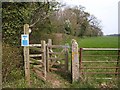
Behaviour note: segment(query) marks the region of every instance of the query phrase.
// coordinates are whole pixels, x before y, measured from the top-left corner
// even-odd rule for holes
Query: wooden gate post
[[[46,81],[46,42],[42,40],[41,42],[42,54],[42,60],[44,68],[44,78]]]
[[[68,59],[68,49],[69,48],[65,47],[65,70],[68,71],[68,62],[69,64]]]
[[[47,69],[47,71],[48,73],[50,68],[49,67],[50,58],[49,60],[50,57],[49,54],[49,50],[50,50],[49,46],[52,45],[52,40],[50,39],[48,39],[47,50],[47,62],[46,60],[47,67],[46,65]]]
[[[30,86],[30,69],[29,56],[29,46],[24,46],[24,58],[25,72],[25,76],[28,86]],[[26,24],[24,26],[24,34],[28,34],[29,36],[29,26],[30,25]]]
[[[70,65],[72,65],[71,69],[73,70],[71,70],[72,74],[72,82],[78,81],[79,79],[79,74],[80,76],[79,71],[79,60],[78,47],[78,42],[77,44],[76,40],[72,39],[72,62],[71,60],[72,64]]]
[[[120,88],[120,68],[119,68],[116,70],[118,73],[118,88]],[[119,67],[120,67],[120,50],[118,50],[118,54],[117,67]]]

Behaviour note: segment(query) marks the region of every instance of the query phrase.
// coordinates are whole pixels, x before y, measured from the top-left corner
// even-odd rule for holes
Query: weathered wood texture
[[[46,81],[46,42],[45,41],[41,41],[41,46],[42,50],[43,54],[42,52],[42,58],[44,67],[44,71],[43,69],[44,73],[44,77]]]
[[[69,56],[68,58],[68,48],[65,48],[65,70],[68,71],[68,62],[69,64],[68,60]]]
[[[70,48],[66,45],[50,45],[47,47],[54,48]]]
[[[47,69],[47,71],[48,73],[50,69],[49,65],[50,61],[50,57],[49,53],[51,52],[48,50],[52,48],[48,47],[52,45],[52,40],[50,39],[48,39],[47,50],[47,59],[46,63],[47,67],[46,65]]]
[[[30,69],[29,56],[29,46],[25,46],[24,49],[24,61],[25,65],[24,63],[25,67],[25,76],[28,86],[30,86]],[[30,25],[26,24],[24,26],[24,34],[28,34],[29,36],[29,26]]]
[[[38,49],[40,54],[31,54],[29,56],[30,57],[30,62],[31,64],[37,64],[37,65],[33,65],[34,71],[37,71],[35,69],[39,70],[39,72],[43,73],[40,75],[41,78],[44,78],[44,80],[46,80],[46,75],[47,73],[46,73],[46,42],[44,40],[41,41],[41,44],[30,44],[30,47],[34,47],[30,49],[34,49],[35,51],[38,51]],[[38,60],[33,58],[39,57],[41,58],[41,60]],[[36,47],[40,47],[36,49]],[[34,48],[35,48],[35,49]]]
[[[41,57],[43,55],[41,54],[32,54],[28,56],[32,57]]]
[[[76,41],[77,40],[72,39],[72,62],[71,60],[72,64],[71,70],[72,68],[71,72],[72,70],[72,82],[78,81],[80,76],[79,69],[79,58],[78,49],[78,45]]]
[[[47,69],[48,73],[49,71],[52,67],[53,66],[58,62],[61,60],[64,60],[65,62],[64,66],[64,70],[62,69],[64,72],[67,71],[68,71],[68,48],[70,48],[66,45],[52,45],[52,40],[50,39],[48,39],[47,50]],[[55,52],[51,49],[53,48],[56,49],[60,48],[62,50],[58,52]],[[64,54],[64,58],[63,56]],[[60,64],[59,63],[59,65],[60,65]]]
[[[41,47],[41,44],[31,44],[28,46],[32,47],[36,46],[37,47]]]

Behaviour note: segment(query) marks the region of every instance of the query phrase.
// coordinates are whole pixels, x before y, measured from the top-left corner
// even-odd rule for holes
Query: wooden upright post
[[[29,46],[24,46],[24,58],[25,72],[25,76],[28,86],[30,86],[30,69],[29,56]],[[28,34],[29,36],[29,26],[30,25],[26,24],[24,26],[24,34]]]
[[[116,69],[116,72],[118,72],[118,76],[117,74],[118,78],[118,88],[120,88],[120,68]],[[118,50],[118,58],[117,63],[117,67],[120,67],[120,50]]]
[[[72,64],[71,70],[72,68],[71,72],[72,70],[72,82],[78,81],[79,79],[79,58],[78,49],[78,45],[76,41],[77,40],[72,39],[72,62],[71,60]]]
[[[46,80],[46,42],[45,41],[41,41],[42,54],[42,60],[44,68],[44,73],[43,71],[44,75],[44,79]]]
[[[79,65],[80,71],[80,76],[82,73],[81,74],[82,70],[82,48],[80,48],[79,53],[79,61],[80,65],[79,63],[80,67]]]
[[[65,47],[65,70],[68,71],[68,49],[69,48]]]
[[[50,57],[49,52],[50,49],[49,46],[52,45],[52,40],[50,39],[48,39],[47,50],[47,62],[46,60],[47,65],[46,68],[47,66],[47,71],[48,73],[50,68],[49,67],[50,58],[49,60]]]

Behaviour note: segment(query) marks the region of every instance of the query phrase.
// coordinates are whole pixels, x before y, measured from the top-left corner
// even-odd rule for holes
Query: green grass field
[[[83,79],[83,83],[84,81],[88,82],[84,85],[84,83],[78,85],[77,83],[72,85],[74,87],[100,87],[101,84],[104,83],[109,87],[113,87],[116,88],[117,86],[117,82],[115,78],[116,78],[115,74],[89,74],[85,73],[86,72],[114,72],[117,70],[115,69],[103,69],[100,67],[116,67],[117,65],[117,63],[116,62],[114,63],[110,63],[109,61],[117,61],[118,59],[118,55],[117,57],[118,51],[83,51],[82,54],[84,55],[88,54],[86,55],[100,55],[98,56],[83,56],[82,59],[84,61],[107,61],[104,63],[105,62],[101,63],[82,63],[82,67],[86,67],[87,68],[92,67],[96,67],[100,69],[87,69],[81,70],[84,72],[83,75],[84,76],[82,76],[84,80]],[[119,40],[118,38],[120,37],[114,36],[110,36],[94,37],[86,37],[82,38],[74,37],[67,37],[67,35],[65,41],[67,44],[68,42],[70,46],[71,44],[71,39],[75,39],[78,42],[79,48],[118,48],[119,46]],[[70,62],[71,62],[71,57],[69,57]],[[109,56],[111,55],[117,55],[115,56]],[[70,52],[69,56],[72,54]]]
[[[78,39],[77,41],[79,45],[79,47],[83,47],[86,48],[84,47],[98,48],[117,48],[118,46],[118,37],[116,36],[104,36],[102,37],[93,37],[89,38],[87,37],[82,39]]]
[[[83,51],[82,54],[85,55],[104,55],[102,56],[84,56],[82,57],[82,61],[107,61],[109,62],[101,63],[82,63],[82,67],[86,67],[87,68],[92,67],[96,67],[100,69],[84,69],[81,71],[85,73],[82,75],[86,77],[84,78],[87,78],[89,83],[92,83],[92,86],[96,87],[98,85],[102,83],[106,83],[104,84],[108,85],[108,87],[115,87],[113,88],[117,87],[117,81],[114,79],[116,78],[115,74],[88,74],[84,72],[114,72],[117,70],[115,69],[103,69],[100,67],[116,67],[117,65],[117,63],[111,63],[108,61],[116,61],[118,60],[118,56],[109,56],[112,55],[117,55],[118,53],[118,51]],[[83,48],[118,48],[118,42],[119,44],[118,37],[114,36],[104,36],[102,37],[96,37],[86,38],[88,37],[81,39],[77,39],[77,40],[79,47],[80,49],[80,47]],[[108,79],[102,79],[103,78],[111,78],[110,80]],[[102,78],[100,79],[96,79],[98,78]]]

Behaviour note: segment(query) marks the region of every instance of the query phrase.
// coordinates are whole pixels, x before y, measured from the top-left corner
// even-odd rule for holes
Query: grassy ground
[[[104,55],[102,56],[83,56],[82,61],[108,61],[109,62],[104,63],[82,63],[82,67],[97,67],[100,69],[85,69],[81,71],[86,72],[114,72],[117,70],[115,69],[101,69],[101,67],[116,67],[117,64],[115,63],[109,63],[110,60],[111,61],[116,61],[118,60],[118,56],[109,56],[112,55],[116,55],[119,53],[116,51],[83,51],[83,53],[82,51],[83,55]],[[109,36],[105,36],[103,37],[98,37],[94,38],[96,37],[86,38],[88,37],[81,39],[76,40],[78,41],[79,47],[90,48],[118,48],[118,37]],[[85,77],[88,81],[90,84],[91,82],[93,87],[98,87],[102,85],[103,84],[104,84],[108,87],[112,87],[114,88],[118,87],[117,82],[118,81],[114,79],[118,76],[115,76],[115,74],[85,74],[84,72],[83,76],[85,76]],[[110,79],[99,79],[101,78],[112,78]]]
[[[96,79],[93,77],[106,77],[106,75],[93,75],[83,74],[80,82],[76,82],[71,84],[71,78],[70,74],[66,75],[63,73],[57,72],[53,72],[51,75],[51,80],[49,80],[46,82],[42,81],[42,80],[37,78],[35,74],[32,71],[31,73],[31,88],[99,88],[103,85],[110,88],[115,88],[117,87],[117,83],[114,79],[112,80]],[[61,43],[66,43],[70,45],[71,45],[71,39],[75,38],[79,45],[79,47],[92,47],[112,48],[117,48],[118,46],[118,37],[113,37],[108,36],[100,37],[90,37],[92,38],[85,37],[81,39],[82,38],[78,38],[69,36],[64,36],[64,41]],[[10,88],[28,88],[27,84],[26,83],[24,77],[24,73],[23,76],[18,79],[17,79],[13,81],[5,82],[3,83],[3,87],[5,88],[9,87]],[[115,57],[111,57],[105,56],[103,57],[83,57],[84,60],[90,59],[95,60],[112,60],[117,58]],[[97,64],[93,64],[87,63],[89,64],[84,64],[84,66],[93,66],[91,67],[101,66],[101,67],[105,65],[105,66],[107,65],[111,67],[112,65],[116,65],[114,63],[110,64],[106,63],[105,64],[101,63],[102,64],[95,63]],[[83,52],[86,54],[100,54],[101,52]],[[110,54],[110,53],[114,54],[117,52],[102,52],[103,55],[104,54]],[[70,53],[69,53],[69,59],[71,59]],[[116,75],[112,75],[113,78]],[[90,71],[95,71],[93,70],[87,70]],[[110,76],[108,75],[107,75],[108,77]],[[22,73],[24,72],[23,70]],[[99,71],[101,71],[100,69]],[[19,74],[18,72],[17,74]],[[69,64],[70,66],[70,63]]]
[[[118,37],[116,36],[105,36],[101,37],[96,37],[86,38],[88,37],[81,39],[76,40],[78,41],[79,47],[84,47],[85,49],[85,47],[98,48],[96,47],[101,48],[117,48],[118,46]]]
[[[89,55],[104,55],[102,56],[95,56],[89,57],[91,56],[87,57],[85,56],[81,59],[84,61],[108,61],[109,62],[104,63],[84,63],[83,62],[82,67],[97,67],[100,69],[85,69],[81,71],[88,72],[114,72],[117,70],[115,69],[101,69],[101,67],[114,67],[118,65],[115,63],[109,63],[110,60],[111,61],[116,61],[118,60],[118,56],[109,56],[112,55],[116,55],[119,53],[116,51],[82,51],[83,55],[87,54],[87,55],[91,54]],[[115,74],[90,74],[92,75],[84,73],[83,73],[82,77],[84,77],[81,79],[84,79],[82,85],[81,83],[79,84],[73,84],[73,88],[74,86],[77,87],[95,87],[99,88],[97,87],[103,87],[100,85],[105,85],[110,88],[111,87],[115,88],[118,87],[117,81],[116,78],[115,80],[116,76]],[[85,37],[81,39],[81,38],[72,37],[72,38],[76,39],[77,43],[78,41],[79,49],[80,47],[89,48],[117,48],[119,47],[118,43],[119,41],[117,36],[104,36],[102,37]],[[71,44],[70,43],[71,38],[69,40],[68,37],[66,43],[67,43]],[[86,84],[84,86],[84,82],[85,80]],[[104,79],[105,78],[110,78],[108,79]],[[101,79],[102,77],[103,79]]]

